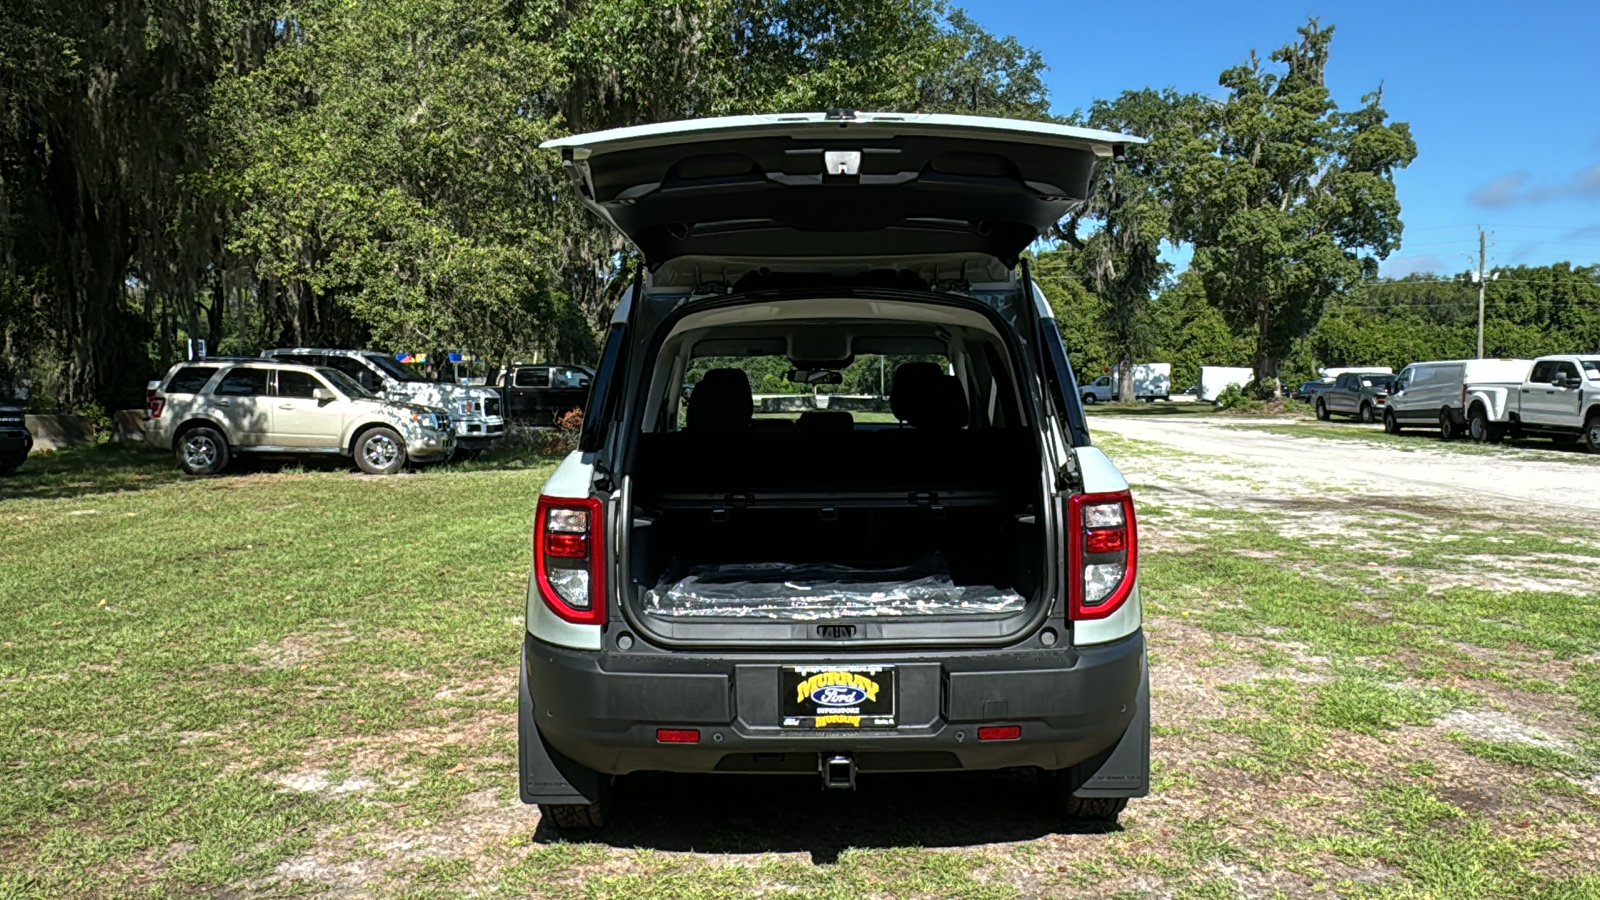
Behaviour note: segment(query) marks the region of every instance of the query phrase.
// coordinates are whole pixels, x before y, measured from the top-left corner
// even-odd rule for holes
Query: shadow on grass
[[[1191,401],[1135,402],[1126,404],[1104,403],[1086,404],[1083,409],[1089,416],[1157,417],[1182,416],[1198,417],[1212,415],[1217,412],[1211,403]]]
[[[114,442],[31,455],[13,476],[0,479],[0,502],[13,499],[55,499],[144,490],[186,481],[198,481],[182,473],[172,453],[137,442]],[[304,457],[237,457],[218,480],[258,474],[291,471],[361,474],[350,458],[334,455],[310,454]],[[533,470],[547,468],[561,459],[530,448],[507,448],[487,451],[473,460],[423,464],[412,469],[425,472]]]
[[[846,849],[965,847],[988,843],[1026,841],[1061,833],[1097,834],[1118,831],[1120,826],[1063,821],[1046,809],[1040,783],[1031,771],[862,775],[856,791],[823,791],[815,775],[672,775],[642,772],[619,781],[615,824],[593,832],[563,832],[545,820],[540,823],[534,840],[596,843],[622,849],[738,854],[808,852],[817,865],[834,864]]]

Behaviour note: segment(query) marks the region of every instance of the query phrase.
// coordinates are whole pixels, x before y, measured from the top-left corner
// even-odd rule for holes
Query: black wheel
[[[1376,421],[1374,410],[1370,404],[1363,403],[1360,408],[1359,419],[1362,423],[1371,424]]]
[[[400,472],[406,463],[407,457],[404,442],[398,433],[391,428],[378,426],[361,433],[356,440],[353,455],[358,466],[363,472],[376,475],[388,475]]]
[[[1043,793],[1052,811],[1061,818],[1087,823],[1115,824],[1119,815],[1127,806],[1128,798],[1112,797],[1077,797],[1072,792],[1075,781],[1072,777],[1072,770],[1040,771]]]
[[[484,451],[481,449],[467,449],[457,448],[454,452],[450,461],[455,462],[470,462],[476,460]]]
[[[1085,405],[1092,405],[1096,402],[1096,398],[1094,394],[1084,394],[1081,399]]]
[[[1448,442],[1454,440],[1458,435],[1458,428],[1449,410],[1444,408],[1439,415],[1439,436],[1442,441]]]
[[[1398,435],[1402,433],[1402,428],[1396,416],[1392,410],[1386,410],[1384,414],[1383,421],[1384,428],[1387,433],[1393,435]]]
[[[12,476],[17,470],[18,466],[0,466],[0,478]]]
[[[1330,414],[1325,402],[1319,399],[1316,404],[1316,415],[1319,420],[1326,421],[1330,420]]]
[[[1591,412],[1585,426],[1584,436],[1587,450],[1591,453],[1600,453],[1600,412]]]
[[[207,426],[197,426],[182,433],[176,442],[175,453],[181,469],[190,476],[205,477],[218,475],[229,465],[230,453],[226,439],[217,429]]]
[[[1481,444],[1498,444],[1503,440],[1504,431],[1501,425],[1488,420],[1485,408],[1480,405],[1475,405],[1472,409],[1468,424],[1468,433],[1474,441]]]

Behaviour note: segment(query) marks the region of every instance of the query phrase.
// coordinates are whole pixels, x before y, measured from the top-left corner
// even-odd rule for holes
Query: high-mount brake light
[[[541,496],[537,505],[533,541],[535,583],[541,599],[560,619],[576,624],[601,625],[605,623],[603,548],[601,502],[595,498],[572,499]]]
[[[1074,620],[1106,618],[1121,607],[1131,594],[1136,579],[1137,557],[1137,526],[1131,495],[1126,491],[1111,493],[1073,495],[1069,500],[1068,509],[1070,596],[1069,615]]]

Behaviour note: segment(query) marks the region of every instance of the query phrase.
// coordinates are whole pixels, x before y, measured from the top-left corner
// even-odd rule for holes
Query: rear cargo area
[[[815,433],[761,433],[743,429],[688,431],[642,435],[634,475],[630,570],[642,613],[659,620],[725,619],[807,621],[882,617],[1003,616],[1021,612],[1037,587],[1041,553],[1039,529],[1032,519],[1040,490],[1033,438],[1023,429],[966,430],[891,426]]]

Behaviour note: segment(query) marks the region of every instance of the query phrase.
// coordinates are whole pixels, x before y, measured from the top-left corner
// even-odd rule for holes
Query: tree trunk
[[[1276,377],[1277,371],[1277,361],[1271,350],[1270,335],[1269,329],[1271,324],[1270,305],[1259,301],[1256,305],[1257,333],[1257,343],[1253,366],[1256,393],[1260,399],[1281,399],[1281,390]]]
[[[1135,386],[1133,382],[1133,358],[1125,353],[1117,362],[1116,393],[1116,401],[1124,403],[1133,401],[1135,392]]]

